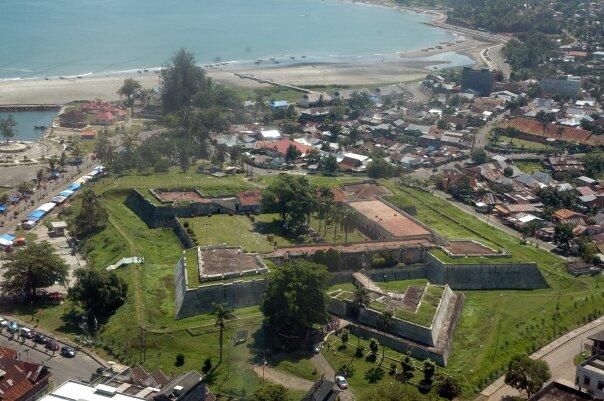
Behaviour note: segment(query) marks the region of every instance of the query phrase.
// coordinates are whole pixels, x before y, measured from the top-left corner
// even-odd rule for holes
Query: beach
[[[456,43],[439,49],[421,50],[402,53],[389,57],[389,61],[367,61],[326,63],[293,63],[289,65],[249,66],[232,66],[226,65],[219,68],[207,68],[207,74],[218,82],[227,85],[246,87],[257,87],[268,86],[252,80],[239,78],[236,74],[251,75],[257,78],[269,80],[280,83],[302,86],[307,85],[331,85],[354,86],[406,82],[420,79],[431,71],[425,67],[435,65],[446,67],[446,62],[437,60],[439,54],[455,52],[470,57],[479,65],[482,61],[480,52],[490,44],[476,39],[465,37],[461,43]],[[0,81],[0,104],[63,104],[76,100],[93,100],[98,98],[106,100],[119,100],[117,91],[125,78],[132,77],[140,81],[144,88],[157,88],[159,84],[159,74],[153,71],[141,72],[132,71],[128,73],[71,78],[25,79]],[[429,56],[432,61],[421,61]]]

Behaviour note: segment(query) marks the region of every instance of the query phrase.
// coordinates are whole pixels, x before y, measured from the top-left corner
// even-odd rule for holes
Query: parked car
[[[8,331],[12,333],[15,333],[19,331],[20,327],[16,322],[12,321],[8,323]]]
[[[344,376],[338,375],[335,378],[335,383],[342,389],[346,389],[348,388],[348,384]]]
[[[34,341],[37,343],[41,344],[45,344],[47,340],[46,336],[43,335],[43,334],[36,332],[33,337]]]
[[[322,346],[322,344],[321,343],[317,343],[313,348],[313,352],[316,354],[319,354],[321,350]]]
[[[0,328],[3,328],[8,326],[9,325],[9,321],[1,317],[0,318]]]
[[[21,327],[20,332],[20,336],[27,339],[33,339],[34,335],[34,332],[30,329],[26,327]]]
[[[75,357],[76,353],[76,351],[72,348],[68,346],[62,346],[60,350],[60,354],[65,357],[70,358],[71,358]]]
[[[46,343],[45,348],[52,351],[58,351],[60,348],[59,344],[56,342],[50,339],[47,339]]]

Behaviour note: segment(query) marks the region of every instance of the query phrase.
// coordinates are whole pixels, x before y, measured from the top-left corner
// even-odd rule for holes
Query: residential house
[[[62,127],[71,128],[84,128],[87,124],[85,118],[85,114],[78,110],[73,110],[68,112],[64,113],[59,116],[59,122]]]
[[[582,390],[584,390],[593,395],[595,399],[604,399],[604,354],[598,354],[592,356],[585,361],[577,365],[575,384]]]
[[[113,113],[106,111],[95,115],[94,120],[93,120],[96,125],[109,126],[113,125],[116,121],[116,118]]]
[[[281,100],[272,100],[268,102],[268,106],[273,110],[285,110],[289,107],[289,103],[287,101]]]
[[[0,348],[0,400],[5,401],[33,401],[38,399],[48,388],[50,382],[51,374],[50,370],[46,366],[31,362],[27,362],[17,359],[17,355],[16,351],[6,348]]]
[[[311,388],[301,400],[302,401],[336,401],[338,398],[341,391],[335,384],[335,383],[322,377],[319,381],[315,382]]]
[[[282,139],[277,141],[259,141],[255,143],[255,149],[269,151],[269,153],[275,154],[275,153],[283,157],[285,157],[290,146],[295,147],[300,153],[303,158],[312,147],[308,145],[303,144],[299,142],[287,139]]]

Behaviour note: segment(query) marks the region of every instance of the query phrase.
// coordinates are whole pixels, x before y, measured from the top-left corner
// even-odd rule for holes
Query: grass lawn
[[[395,292],[400,294],[404,294],[409,286],[420,285],[425,285],[428,283],[427,279],[420,278],[420,279],[405,280],[385,282],[375,282],[383,291],[388,292]]]
[[[548,149],[548,145],[538,142],[526,140],[523,139],[504,136],[499,137],[498,145],[505,146],[505,144],[509,144],[512,147],[519,149],[530,151],[536,151]]]
[[[473,264],[488,263],[492,264],[501,263],[507,263],[515,260],[514,258],[504,257],[486,257],[480,256],[458,257],[454,258],[449,255],[440,248],[430,249],[429,253],[433,256],[439,259],[441,262],[451,264]]]
[[[288,234],[283,232],[282,225],[277,214],[261,214],[256,217],[254,225],[256,231],[272,238],[276,246],[287,246],[295,244],[304,244],[315,243],[313,239],[306,235],[301,235],[297,237],[293,237]],[[325,221],[320,221],[312,215],[310,221],[310,226],[316,231],[322,234],[326,231],[325,241],[332,243],[337,243],[354,242],[363,241],[368,238],[356,229],[348,234],[347,238],[339,226],[334,230],[333,224],[329,223],[325,231]]]
[[[348,342],[344,347],[338,336],[334,335],[329,336],[326,341],[327,346],[322,347],[322,353],[338,373],[347,370],[348,374],[347,380],[350,386],[355,392],[357,399],[362,400],[364,392],[371,388],[373,384],[394,380],[390,377],[391,365],[394,364],[397,372],[401,372],[401,367],[400,362],[403,358],[403,354],[388,348],[380,347],[377,354],[377,360],[373,361],[370,357],[369,341],[362,339],[350,334]],[[419,380],[422,374],[420,370],[422,363],[416,360],[411,361],[416,367],[415,378]],[[355,353],[357,345],[364,347],[364,352],[362,357],[355,357]],[[375,369],[381,364],[383,371],[383,375],[377,374],[370,374],[370,369]],[[447,371],[437,365],[437,373]],[[431,395],[438,397],[433,389]],[[382,350],[384,353],[384,359],[381,363],[382,357]]]
[[[518,167],[521,171],[528,174],[532,174],[532,173],[544,171],[544,167],[543,166],[539,161],[527,160],[517,160],[519,161],[514,161],[514,165]]]
[[[401,308],[394,308],[394,317],[405,320],[426,327],[430,327],[432,322],[444,290],[442,286],[428,286],[422,297],[422,299],[416,313],[410,312]],[[376,300],[370,303],[369,308],[376,310],[376,311],[383,312],[390,308],[385,303]]]
[[[309,350],[307,353],[306,351],[301,351],[285,354],[278,354],[267,358],[268,364],[278,370],[312,381],[318,380],[322,372],[318,372],[310,360],[312,356]]]
[[[267,239],[265,235],[253,231],[253,224],[248,217],[241,215],[214,215],[210,217],[201,217],[181,219],[182,223],[187,222],[195,233],[200,245],[226,244],[232,246],[242,246],[245,251],[252,252],[269,252],[273,250],[273,246]]]
[[[184,255],[186,259],[186,264],[187,284],[189,288],[193,288],[197,287],[200,283],[198,267],[197,258],[197,247],[195,247],[184,251]]]

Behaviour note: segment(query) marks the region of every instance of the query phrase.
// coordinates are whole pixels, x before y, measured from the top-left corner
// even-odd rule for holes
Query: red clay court
[[[347,196],[347,200],[363,200],[372,199],[376,197],[392,194],[390,190],[384,187],[378,185],[367,183],[362,183],[360,184],[347,184],[342,186]]]
[[[157,191],[156,194],[159,200],[166,203],[179,202],[183,201],[187,202],[210,203],[211,201],[202,197],[197,192],[190,190],[181,191],[177,190],[170,190],[168,191]]]

